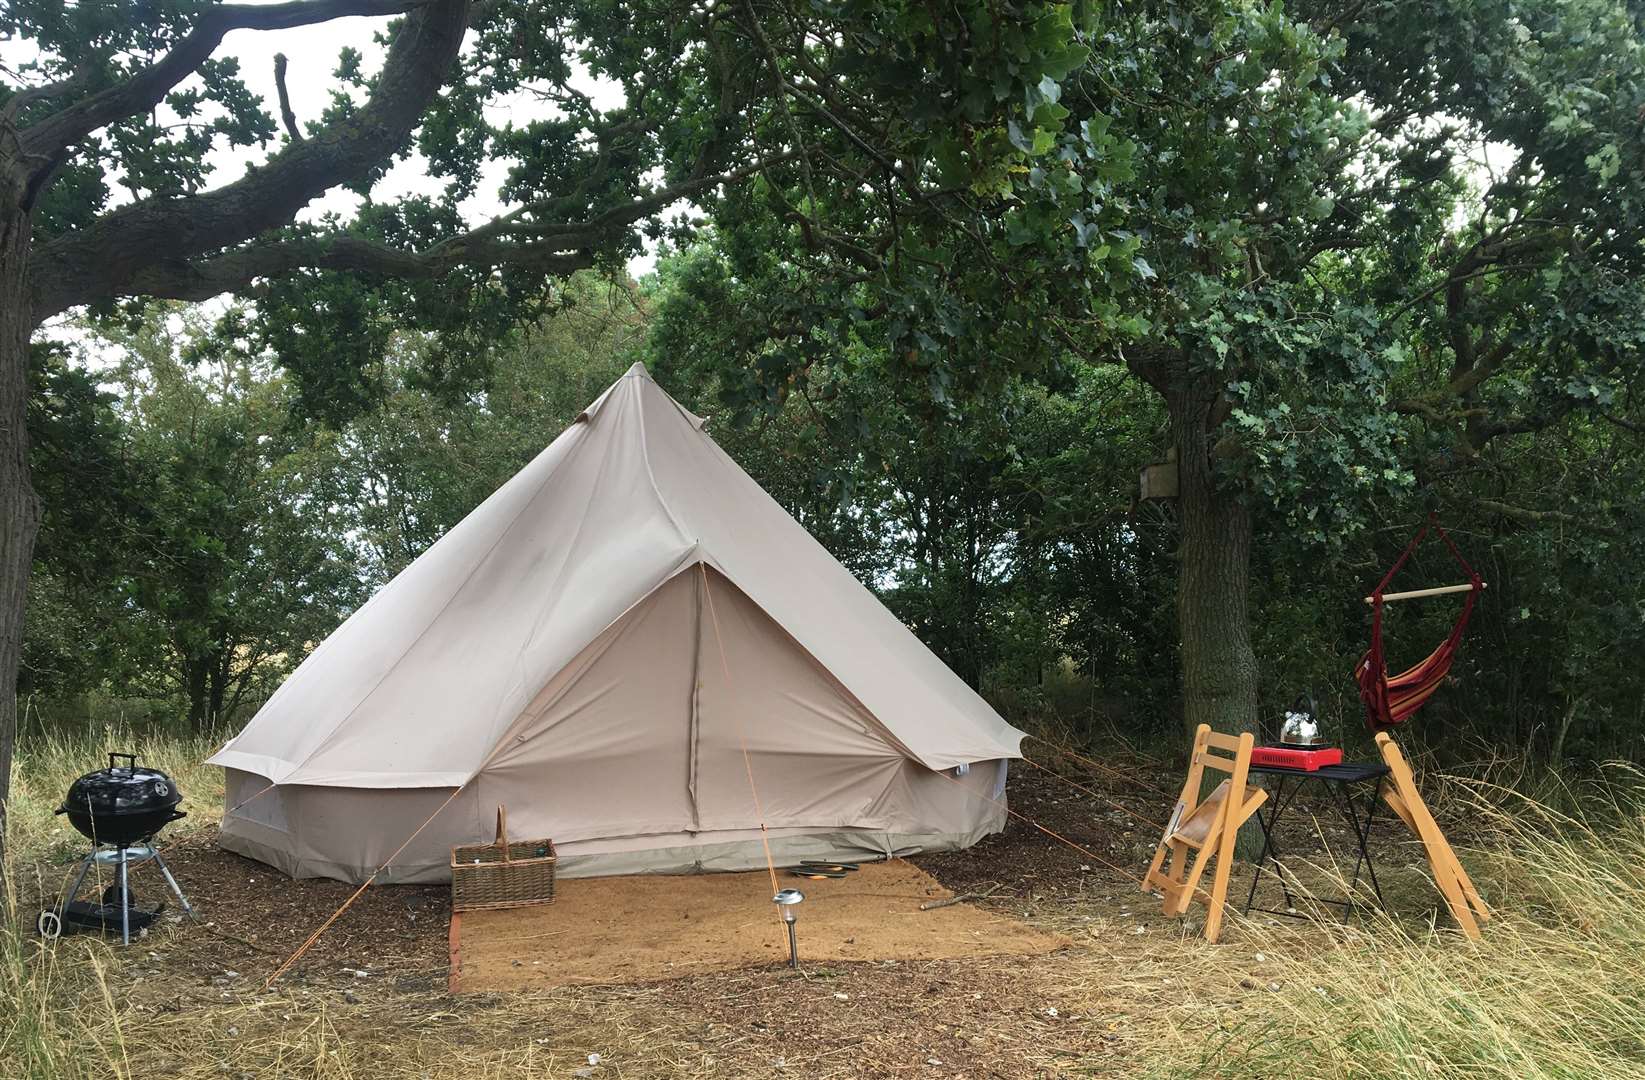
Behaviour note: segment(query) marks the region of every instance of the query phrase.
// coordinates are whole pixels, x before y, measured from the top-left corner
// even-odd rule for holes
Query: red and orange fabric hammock
[[[1373,606],[1371,644],[1354,671],[1370,727],[1376,731],[1387,730],[1405,721],[1425,703],[1443,683],[1451,667],[1477,597],[1485,584],[1433,516],[1416,534],[1395,563],[1365,602]],[[1384,602],[1466,591],[1463,607],[1448,637],[1430,655],[1406,671],[1392,676],[1388,674],[1382,632]],[[1385,590],[1431,530],[1441,538],[1470,581],[1466,584],[1390,594]]]

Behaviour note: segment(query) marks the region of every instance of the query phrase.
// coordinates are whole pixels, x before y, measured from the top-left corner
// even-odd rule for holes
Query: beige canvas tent
[[[763,868],[762,819],[777,862],[896,854],[965,846],[1002,827],[1005,759],[1017,756],[1021,736],[929,651],[702,431],[703,421],[678,406],[637,363],[534,460],[355,613],[294,672],[243,731],[210,760],[227,770],[222,845],[297,875],[363,880],[427,821],[380,880],[431,881],[447,878],[449,845],[489,838],[497,805],[506,803],[513,835],[554,837],[567,875]]]

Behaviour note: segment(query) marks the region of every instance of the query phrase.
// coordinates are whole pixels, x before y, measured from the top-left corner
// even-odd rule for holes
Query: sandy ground
[[[745,967],[768,967],[783,962],[788,953],[787,934],[772,902],[771,877],[761,872],[680,877],[648,876],[568,880],[558,884],[553,904],[502,910],[464,912],[453,916],[453,989],[471,991],[582,984],[628,984]],[[900,960],[941,960],[1049,953],[1070,943],[1068,938],[964,902],[922,912],[920,904],[955,896],[936,879],[903,860],[866,864],[842,879],[779,878],[782,887],[801,887],[805,895],[796,929],[806,964]]]

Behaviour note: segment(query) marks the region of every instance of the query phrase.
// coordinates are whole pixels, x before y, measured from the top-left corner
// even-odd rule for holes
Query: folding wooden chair
[[[1374,736],[1381,754],[1390,771],[1382,790],[1382,797],[1389,807],[1422,842],[1436,883],[1456,921],[1467,936],[1477,940],[1480,936],[1478,922],[1489,921],[1490,914],[1420,795],[1411,770],[1400,750],[1387,732]]]
[[[1143,891],[1158,891],[1163,895],[1165,915],[1184,915],[1191,900],[1204,903],[1208,909],[1204,931],[1208,942],[1218,941],[1238,830],[1267,799],[1267,791],[1246,785],[1254,739],[1249,733],[1234,737],[1213,732],[1208,725],[1201,725],[1196,731],[1187,779],[1143,882]],[[1230,775],[1201,801],[1199,796],[1207,767]],[[1212,859],[1216,864],[1209,893],[1197,886]]]

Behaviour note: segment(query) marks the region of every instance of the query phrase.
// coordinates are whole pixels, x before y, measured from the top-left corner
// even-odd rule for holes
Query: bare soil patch
[[[553,904],[453,915],[454,990],[512,990],[524,987],[648,982],[713,971],[782,964],[788,952],[786,931],[772,902],[769,874],[760,872],[687,876],[640,876],[567,880],[559,884]],[[955,896],[936,879],[903,860],[867,864],[842,879],[804,880],[784,877],[779,884],[802,886],[806,898],[799,908],[800,952],[806,964],[895,960],[935,960],[1049,953],[1068,944],[1067,938],[963,902],[923,912],[920,904]]]

